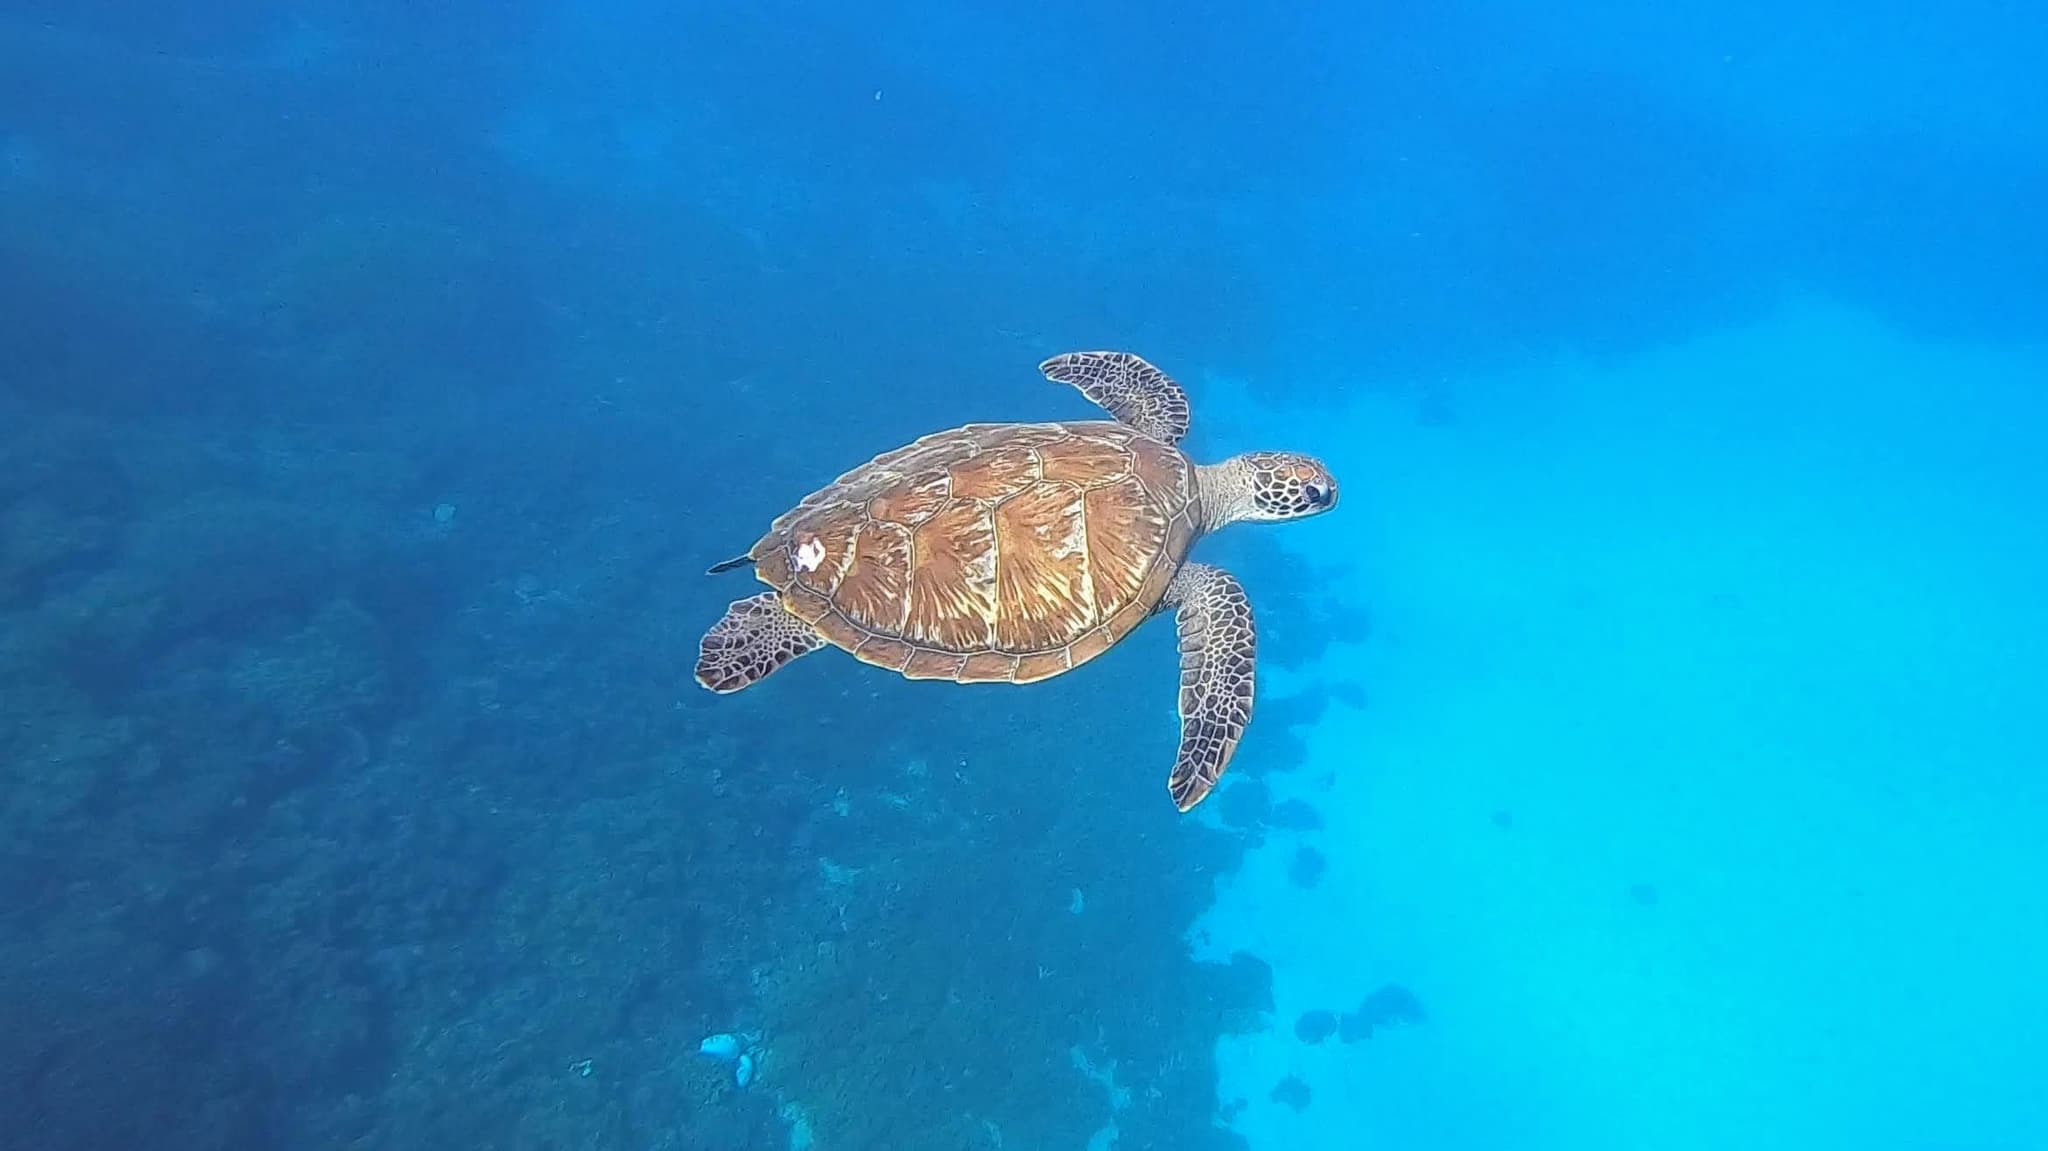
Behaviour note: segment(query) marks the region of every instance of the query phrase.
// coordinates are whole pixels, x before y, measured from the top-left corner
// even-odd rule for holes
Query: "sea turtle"
[[[909,678],[1022,684],[1067,672],[1104,652],[1157,612],[1173,609],[1179,631],[1181,737],[1168,791],[1180,812],[1190,810],[1214,788],[1243,735],[1253,707],[1256,634],[1244,588],[1228,571],[1186,560],[1197,537],[1238,521],[1287,521],[1327,512],[1337,503],[1337,484],[1321,461],[1300,454],[1254,452],[1213,465],[1196,465],[1176,446],[1189,428],[1189,404],[1179,384],[1135,354],[1098,351],[1053,356],[1038,369],[1051,380],[1072,385],[1115,417],[1114,421],[973,424],[923,437],[849,471],[778,518],[747,553],[711,567],[713,574],[747,565],[773,590],[736,601],[702,639],[695,679],[715,693],[737,692],[828,643]]]

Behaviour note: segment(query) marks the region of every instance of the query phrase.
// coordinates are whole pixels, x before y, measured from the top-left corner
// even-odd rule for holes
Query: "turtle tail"
[[[741,554],[741,555],[716,563],[706,570],[706,575],[714,575],[724,573],[748,564],[752,562],[752,554]]]

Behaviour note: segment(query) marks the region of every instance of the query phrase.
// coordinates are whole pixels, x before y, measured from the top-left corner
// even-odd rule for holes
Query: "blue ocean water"
[[[2048,504],[2048,17],[2019,2],[1315,5],[463,2],[154,5],[11,0],[0,17],[0,1146],[49,1151],[354,1148],[1268,1151],[2048,1148],[2047,1029]],[[1233,525],[1194,548],[1245,586],[1260,640],[1255,716],[1218,790],[1185,815],[1168,798],[1180,677],[1173,617],[1160,615],[1090,664],[1026,688],[909,681],[828,648],[730,696],[692,682],[701,637],[755,579],[705,573],[841,472],[925,434],[971,422],[1102,419],[1036,365],[1095,348],[1141,354],[1187,391],[1194,461],[1276,449],[1319,456],[1343,488],[1337,509],[1300,523]]]

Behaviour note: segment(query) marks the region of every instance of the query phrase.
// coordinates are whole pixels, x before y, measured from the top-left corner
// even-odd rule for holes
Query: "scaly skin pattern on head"
[[[1279,452],[1251,452],[1214,465],[1198,465],[1195,470],[1197,519],[1202,531],[1211,532],[1234,523],[1248,521],[1271,522],[1303,518],[1333,509],[1339,495],[1335,480],[1322,462],[1304,454]]]

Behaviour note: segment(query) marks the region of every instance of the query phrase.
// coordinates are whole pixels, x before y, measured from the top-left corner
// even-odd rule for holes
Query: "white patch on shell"
[[[1063,560],[1086,551],[1087,542],[1086,517],[1078,515],[1072,518],[1066,533],[1052,551],[1054,557]],[[1047,529],[1041,527],[1040,535],[1047,534]]]
[[[826,557],[826,549],[821,539],[813,535],[800,540],[795,556],[795,565],[798,570],[807,573],[817,570]]]

